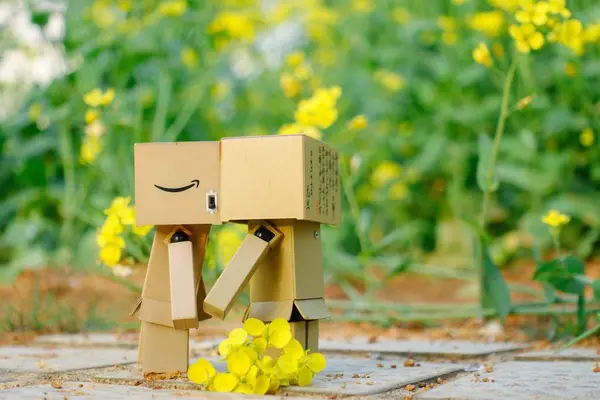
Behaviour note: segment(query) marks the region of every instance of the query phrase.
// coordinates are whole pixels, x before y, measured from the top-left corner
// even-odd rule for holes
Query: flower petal
[[[220,373],[215,376],[213,383],[213,387],[216,392],[231,392],[235,389],[238,384],[238,378],[234,374],[228,373]]]
[[[313,353],[308,355],[308,359],[307,366],[312,372],[317,373],[321,372],[326,366],[326,360],[324,356],[320,353]]]
[[[232,344],[237,345],[242,345],[245,341],[247,338],[248,334],[244,329],[240,328],[234,328],[229,334],[229,339]]]
[[[309,368],[305,367],[301,369],[300,370],[298,374],[298,382],[299,386],[307,386],[311,385],[312,381],[313,375]]]
[[[262,336],[265,331],[266,327],[264,323],[258,319],[254,318],[248,318],[244,323],[244,330],[249,334],[256,337]]]

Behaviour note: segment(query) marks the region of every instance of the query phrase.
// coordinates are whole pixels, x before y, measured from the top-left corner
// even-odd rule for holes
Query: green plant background
[[[476,12],[492,10],[485,0],[468,0],[461,5],[448,1],[373,1],[370,12],[361,12],[357,1],[327,1],[323,6],[336,17],[334,23],[314,16],[307,21],[326,33],[319,38],[310,35],[303,14],[289,17],[295,24],[287,32],[298,33],[296,40],[284,40],[288,35],[267,19],[256,21],[257,41],[247,44],[235,42],[221,50],[217,36],[208,34],[206,29],[222,9],[242,9],[254,18],[259,15],[257,5],[226,5],[234,2],[190,1],[183,16],[151,18],[160,1],[143,1],[129,13],[140,21],[120,28],[97,26],[103,15],[89,12],[92,1],[69,1],[65,15],[67,30],[61,44],[73,71],[44,87],[31,90],[17,112],[0,124],[0,277],[10,281],[23,269],[49,266],[73,266],[80,269],[104,268],[97,265],[96,231],[105,219],[104,210],[115,196],[133,196],[133,143],[146,141],[215,140],[227,136],[276,133],[282,125],[292,123],[298,99],[286,98],[279,84],[286,53],[301,49],[322,86],[340,85],[339,120],[322,138],[341,149],[344,192],[342,225],[324,228],[325,262],[329,280],[342,281],[352,278],[365,279],[364,264],[376,264],[392,276],[426,260],[429,254],[445,250],[446,237],[459,235],[454,245],[459,253],[469,253],[471,238],[463,219],[475,219],[480,211],[482,193],[477,184],[478,136],[494,133],[501,101],[502,87],[512,41],[505,28],[494,40],[468,28],[465,21]],[[596,42],[579,57],[566,48],[550,46],[524,59],[517,72],[511,104],[527,96],[534,96],[532,104],[509,117],[497,167],[500,187],[492,199],[489,227],[493,260],[501,265],[552,247],[552,238],[539,218],[553,207],[573,217],[561,236],[563,247],[586,259],[597,255],[600,227],[600,171],[598,140],[591,146],[582,146],[578,135],[588,127],[599,133],[599,50]],[[115,88],[116,98],[100,117],[107,127],[102,151],[92,166],[79,163],[79,150],[84,136],[85,94],[95,88]],[[505,56],[495,57],[496,69],[488,69],[473,61],[472,50],[481,41],[503,45]],[[588,0],[567,1],[575,16],[587,24],[600,19],[600,5]],[[398,92],[386,91],[374,76],[382,68],[402,75],[406,86]],[[380,187],[373,182],[379,166],[389,161],[400,166],[400,173]],[[445,43],[439,16],[457,18],[456,44]],[[179,56],[184,48],[193,48],[199,56],[197,66],[188,69]],[[346,122],[361,113],[370,121],[366,130],[348,130]],[[402,181],[409,190],[401,199],[390,196],[390,185]],[[222,268],[218,247],[227,244],[211,243],[211,262]],[[47,20],[44,11],[33,11],[34,21],[43,26]],[[395,16],[399,8],[407,11],[407,21],[400,24]],[[31,105],[41,105],[41,114],[31,119]],[[566,65],[576,68],[575,77],[565,73]],[[310,89],[304,86],[300,99],[310,96]],[[475,271],[471,265],[461,265],[468,271]]]

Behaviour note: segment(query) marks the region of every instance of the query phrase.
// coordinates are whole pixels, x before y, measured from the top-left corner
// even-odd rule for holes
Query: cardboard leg
[[[169,327],[142,321],[142,331],[144,335],[142,346],[142,365],[144,374],[149,373],[160,373],[187,372],[189,353],[189,330],[179,330]]]
[[[307,326],[306,331],[306,344],[305,349],[310,349],[310,353],[315,353],[319,351],[319,320],[312,320],[306,322]]]
[[[138,343],[137,362],[140,363],[142,363],[142,356],[143,350],[142,352],[143,344],[144,333],[143,329],[144,323],[142,322],[140,326],[140,329]]]
[[[300,321],[298,322],[292,322],[290,323],[292,330],[291,328],[293,338],[297,339],[303,347],[304,348],[306,349],[306,332],[307,322],[305,321]]]

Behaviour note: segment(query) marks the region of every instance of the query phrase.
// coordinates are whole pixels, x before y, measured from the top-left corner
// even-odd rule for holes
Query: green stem
[[[576,344],[581,341],[593,336],[597,333],[600,333],[600,324],[597,324],[596,326],[585,332],[584,332],[577,337],[573,339],[566,344],[561,348],[557,351],[561,351],[566,349]]]
[[[511,89],[513,83],[518,62],[518,59],[515,55],[510,66],[504,83],[503,94],[500,113],[493,142],[492,150],[486,178],[487,184],[483,196],[482,207],[480,221],[481,231],[485,233],[489,205],[491,198],[491,192],[489,189],[493,181],[495,166],[498,156],[502,137],[505,129],[506,121],[510,113],[509,105]],[[480,270],[480,300],[482,309],[486,306],[484,303],[485,295],[485,285],[486,279],[483,262],[484,242],[480,241],[477,252],[477,264]]]
[[[493,180],[495,166],[497,159],[503,134],[505,129],[506,121],[509,115],[509,108],[510,94],[519,58],[515,57],[510,66],[504,84],[500,114],[496,129],[492,150],[490,161],[488,168],[488,173],[486,178],[488,187],[490,186]],[[482,229],[485,229],[487,222],[487,215],[490,201],[491,193],[488,189],[484,193],[482,208],[481,219],[480,221]]]
[[[76,192],[75,163],[73,153],[72,139],[70,135],[69,125],[67,121],[63,121],[59,129],[60,141],[60,153],[61,161],[64,171],[64,177],[65,183],[64,187],[62,204],[64,221],[63,222],[60,236],[62,244],[69,243],[73,243],[72,239],[75,208],[73,203],[76,197]]]
[[[128,289],[134,293],[141,294],[142,292],[142,288],[134,283],[128,280],[115,275],[104,269],[99,269],[98,274],[114,282],[119,284]]]
[[[577,302],[577,323],[578,327],[577,334],[581,335],[585,332],[587,325],[587,319],[585,295],[581,294],[582,295],[578,295]]]

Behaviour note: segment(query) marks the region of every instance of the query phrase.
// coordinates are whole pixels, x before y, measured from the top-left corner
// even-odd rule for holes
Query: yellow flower
[[[312,75],[312,70],[309,66],[305,64],[301,64],[294,69],[294,77],[300,80],[305,80],[309,79]]]
[[[322,134],[319,129],[312,126],[307,126],[296,123],[291,124],[286,124],[282,126],[278,132],[279,135],[285,135],[304,134],[318,140],[322,139]]]
[[[450,2],[454,5],[461,5],[465,4],[466,0],[453,0]]]
[[[539,1],[537,2],[526,2],[522,7],[522,9],[515,14],[517,21],[523,24],[533,24],[538,26],[542,26],[546,24],[548,20],[548,14],[550,11],[550,7],[548,3],[544,1]]]
[[[212,384],[214,391],[219,392],[231,392],[235,389],[239,382],[238,378],[234,374],[230,373],[218,373],[215,377]]]
[[[392,200],[402,200],[406,198],[409,192],[408,186],[405,183],[401,182],[397,182],[390,185],[388,192],[389,194],[389,198]]]
[[[93,109],[90,109],[86,111],[85,116],[85,120],[86,124],[90,124],[98,119],[99,115],[99,113],[98,111]]]
[[[92,164],[97,158],[102,149],[99,137],[90,136],[86,136],[83,141],[81,145],[80,154],[80,161],[85,164]]]
[[[593,145],[595,141],[595,139],[594,132],[592,128],[585,128],[581,133],[579,139],[581,144],[585,147],[589,147]]]
[[[391,181],[399,178],[401,173],[402,169],[399,165],[391,161],[383,161],[376,167],[371,177],[371,183],[377,188],[381,187]]]
[[[576,66],[572,63],[567,63],[565,66],[564,70],[566,75],[570,77],[575,77],[577,74],[577,70]]]
[[[358,12],[361,13],[367,13],[372,11],[375,7],[375,5],[373,0],[353,0],[353,9]]]
[[[216,17],[208,26],[208,33],[213,34],[222,32],[227,34],[230,38],[239,39],[245,42],[251,42],[255,37],[255,27],[253,22],[249,16],[244,12],[222,11]]]
[[[199,55],[194,49],[187,47],[181,51],[180,57],[181,61],[188,69],[192,69],[198,66],[199,62]]]
[[[577,54],[583,54],[584,38],[584,30],[581,21],[573,19],[560,24],[558,24],[548,36],[548,39],[553,42],[558,42],[571,49]]]
[[[472,56],[476,62],[489,68],[493,65],[493,61],[488,47],[485,43],[479,43],[473,51]]]
[[[391,14],[394,21],[399,24],[404,24],[408,22],[410,18],[410,16],[407,10],[399,7],[394,9]]]
[[[29,111],[29,117],[31,121],[36,121],[39,117],[40,116],[42,111],[42,107],[40,103],[35,103],[30,106]]]
[[[358,130],[366,128],[368,125],[368,120],[365,116],[361,114],[362,115],[358,115],[351,120],[350,120],[348,124],[348,128],[351,130]]]
[[[571,12],[566,8],[566,0],[549,0],[549,9],[550,13],[557,15],[558,14],[565,18],[569,18],[571,16]]]
[[[518,110],[521,110],[527,107],[533,102],[534,96],[532,96],[530,95],[523,98],[518,101],[515,108]]]
[[[248,318],[244,323],[244,329],[247,333],[248,334],[252,336],[259,337],[263,335],[264,334],[266,330],[266,326],[262,321],[255,318]]]
[[[216,375],[216,371],[212,364],[208,361],[203,359],[199,359],[196,363],[192,364],[189,368],[187,372],[188,379],[193,382],[199,384],[206,385],[210,383]]]
[[[583,33],[583,40],[587,43],[594,43],[600,40],[600,23],[596,23],[590,25],[586,27]]]
[[[120,248],[125,248],[125,243],[124,239],[120,236],[111,234],[111,233],[101,231],[96,237],[96,241],[99,247],[103,248],[110,245],[119,247]]]
[[[374,75],[376,81],[389,91],[392,92],[397,92],[403,89],[406,85],[406,81],[402,76],[398,74],[384,69],[379,69],[381,70],[376,71]]]
[[[160,4],[158,8],[158,14],[165,16],[172,16],[174,17],[183,15],[187,9],[187,5],[186,1],[178,0],[173,0],[171,1],[166,1]]]
[[[439,17],[438,18],[438,25],[444,30],[455,30],[458,28],[458,24],[455,18],[447,16],[441,16]]]
[[[563,214],[556,210],[551,210],[542,218],[542,222],[554,228],[558,228],[570,222],[570,217],[564,214]]]
[[[111,203],[110,207],[104,210],[105,215],[109,216],[113,215],[118,217],[120,221],[123,216],[129,216],[129,204],[132,198],[119,196],[113,199]]]
[[[113,25],[116,21],[118,16],[116,10],[114,9],[108,4],[102,1],[96,0],[92,5],[89,11],[89,15],[91,16],[93,23],[97,26],[101,28],[105,28]]]
[[[141,237],[145,236],[152,230],[153,226],[151,225],[138,226],[134,224],[132,230],[134,234]]]
[[[118,217],[114,214],[108,214],[108,215],[101,229],[101,234],[109,236],[115,236],[120,235],[123,231],[123,227]]]
[[[520,1],[522,0],[488,0],[488,3],[494,7],[510,12],[513,12],[517,10],[520,6]]]
[[[528,53],[532,50],[537,50],[541,48],[544,43],[544,37],[541,33],[537,31],[534,25],[530,24],[526,24],[521,26],[511,25],[509,29],[510,36],[515,40],[517,48],[520,52],[524,53]]]
[[[106,127],[104,123],[100,120],[96,120],[91,123],[92,124],[87,125],[84,129],[85,134],[90,137],[94,137],[98,138],[102,136],[106,133]]]
[[[480,12],[468,18],[468,26],[472,29],[476,31],[480,32],[490,37],[497,37],[501,32],[505,22],[505,18],[503,13],[499,11],[492,11],[488,12]]]
[[[324,129],[328,128],[337,120],[338,114],[336,103],[341,94],[341,88],[334,86],[329,88],[320,88],[316,89],[313,95],[310,99],[301,100],[298,105],[295,115],[296,122],[302,125],[309,126],[315,126]]]
[[[304,63],[304,61],[305,57],[303,52],[301,51],[296,51],[287,55],[285,60],[287,65],[293,68],[294,68]]]
[[[103,92],[97,88],[90,92],[86,93],[83,98],[84,102],[91,107],[96,107],[109,105],[114,99],[115,95],[114,89],[109,89],[105,92]]]
[[[110,243],[105,246],[101,248],[99,256],[102,262],[103,262],[109,267],[116,265],[120,261],[122,252],[119,245],[112,243]]]
[[[284,72],[280,78],[280,85],[286,97],[291,98],[296,96],[300,93],[301,85],[299,81],[290,73]]]

